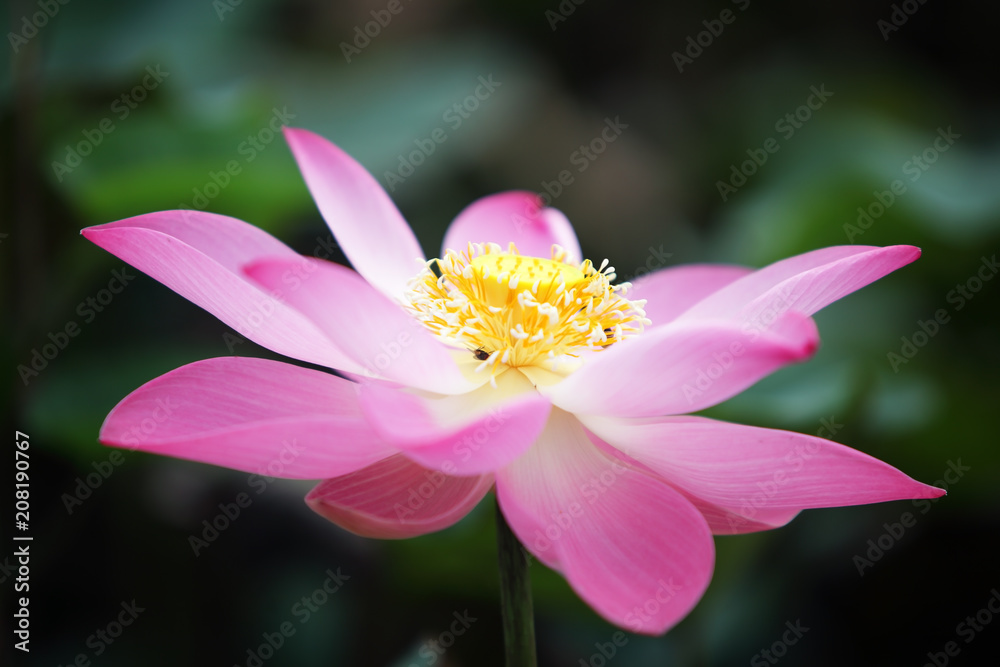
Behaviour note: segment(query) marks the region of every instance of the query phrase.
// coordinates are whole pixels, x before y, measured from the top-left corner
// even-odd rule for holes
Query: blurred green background
[[[4,632],[5,665],[69,665],[81,654],[95,665],[255,665],[252,653],[287,620],[297,629],[264,665],[500,665],[501,644],[491,498],[460,524],[439,534],[395,543],[357,538],[316,517],[301,501],[310,484],[278,480],[257,492],[242,473],[135,452],[113,453],[95,441],[103,417],[138,385],[184,363],[227,354],[271,356],[180,297],[139,273],[118,295],[105,290],[123,263],[78,236],[83,227],[162,209],[197,208],[243,218],[307,254],[330,239],[284,141],[266,130],[275,118],[318,132],[346,149],[380,178],[432,257],[451,218],[474,198],[509,188],[547,192],[576,225],[586,257],[611,259],[623,279],[662,265],[719,260],[757,266],[813,248],[846,243],[919,245],[923,258],[817,315],[823,346],[812,362],[782,371],[706,414],[734,421],[811,433],[836,422],[835,440],[863,450],[930,484],[950,476],[949,495],[933,504],[896,503],[805,512],[784,529],[718,540],[717,572],[704,601],[664,638],[619,635],[574,595],[560,576],[533,565],[540,660],[545,665],[853,665],[992,664],[1000,654],[1000,617],[981,613],[972,637],[959,623],[983,610],[999,585],[998,310],[999,281],[989,267],[1000,246],[1000,151],[995,4],[968,2],[837,3],[749,2],[651,3],[409,0],[344,3],[262,0],[14,1],[7,5],[0,93],[4,350],[10,374],[4,386],[5,421],[32,438],[32,653],[16,654]],[[196,557],[188,541],[228,503],[249,490],[253,503]],[[18,370],[72,322],[80,331],[35,375]],[[351,578],[303,622],[301,603],[338,569]],[[9,627],[12,592],[10,521],[3,521],[3,628]],[[96,636],[132,600],[144,611],[110,644]],[[464,612],[477,619],[443,655],[430,646]],[[447,138],[411,172],[400,165],[439,127]],[[617,118],[622,133],[591,159],[577,152]],[[100,483],[83,502],[67,508],[65,498],[97,471]],[[763,655],[796,622],[810,629],[794,644]],[[923,339],[920,327],[943,308],[948,320]],[[907,511],[915,520],[899,538],[885,536]],[[492,90],[471,103],[482,76]],[[240,172],[227,180],[219,175],[234,160]],[[573,181],[555,191],[563,169]]]

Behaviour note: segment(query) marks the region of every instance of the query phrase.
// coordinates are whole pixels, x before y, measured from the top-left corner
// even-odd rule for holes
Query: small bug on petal
[[[473,353],[475,358],[480,361],[486,361],[489,357],[489,353],[481,348],[477,348]]]

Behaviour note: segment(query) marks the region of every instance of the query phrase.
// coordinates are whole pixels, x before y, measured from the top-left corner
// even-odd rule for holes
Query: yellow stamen
[[[476,371],[491,368],[493,376],[506,367],[541,366],[556,370],[560,362],[584,349],[600,349],[638,333],[649,323],[642,308],[646,301],[630,301],[624,297],[630,284],[612,285],[615,275],[613,267],[607,267],[607,259],[598,270],[588,259],[577,265],[568,262],[566,250],[553,244],[550,259],[521,256],[512,242],[506,252],[495,244],[470,244],[465,252],[447,251],[443,258],[429,261],[423,271],[412,280],[407,295],[407,306],[425,326],[452,345],[465,348],[482,360]]]

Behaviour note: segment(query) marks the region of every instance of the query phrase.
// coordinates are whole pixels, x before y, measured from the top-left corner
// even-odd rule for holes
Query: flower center
[[[443,258],[430,260],[422,272],[411,281],[406,297],[407,307],[426,327],[453,346],[466,348],[482,362],[476,371],[491,368],[494,376],[506,367],[545,366],[553,370],[583,349],[601,349],[638,333],[650,322],[644,315],[645,300],[630,301],[624,297],[630,284],[611,285],[616,276],[606,259],[598,269],[588,260],[575,264],[568,262],[566,250],[553,244],[551,259],[521,256],[512,242],[506,252],[496,244],[470,244],[464,253],[448,249]]]

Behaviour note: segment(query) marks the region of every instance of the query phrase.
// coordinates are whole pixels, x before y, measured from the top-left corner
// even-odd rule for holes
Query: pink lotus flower
[[[669,268],[616,287],[612,270],[585,262],[568,219],[528,192],[508,192],[480,199],[461,212],[446,233],[441,259],[425,262],[417,240],[383,189],[360,165],[331,143],[304,130],[285,129],[289,143],[321,212],[357,272],[327,261],[301,256],[264,232],[234,218],[201,212],[167,210],[82,230],[84,236],[204,308],[244,336],[280,354],[337,370],[344,377],[275,361],[234,357],[210,359],[183,366],[136,389],[109,414],[100,433],[101,442],[287,478],[324,479],[305,499],[311,508],[340,526],[365,537],[404,538],[436,531],[458,522],[494,487],[503,514],[528,551],[565,577],[579,595],[608,621],[640,633],[662,634],[687,614],[705,592],[715,563],[712,535],[760,531],[784,525],[802,509],[935,497],[944,494],[859,451],[817,437],[685,416],[731,397],[786,364],[805,360],[818,348],[818,333],[810,314],[919,257],[917,247],[834,246],[790,258],[756,271],[736,266],[694,265]],[[167,419],[158,411],[166,400],[173,407]]]

